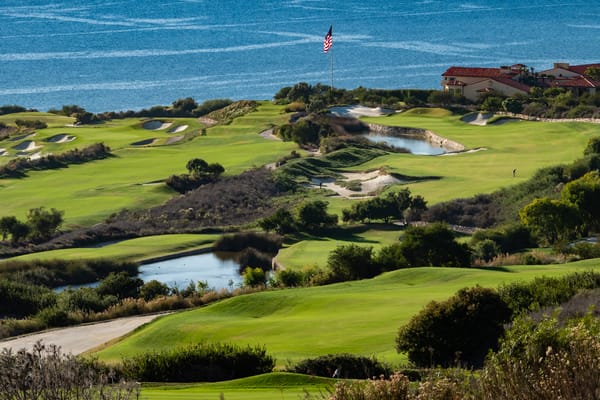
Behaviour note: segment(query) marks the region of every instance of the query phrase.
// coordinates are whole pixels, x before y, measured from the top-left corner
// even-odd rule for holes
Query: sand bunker
[[[470,113],[461,118],[462,121],[473,125],[478,125],[482,126],[487,124],[488,120],[494,115],[491,113]]]
[[[264,131],[260,132],[260,136],[266,139],[271,140],[276,140],[281,141],[281,138],[280,138],[275,135],[274,134],[274,130],[271,128]]]
[[[480,148],[469,149],[471,150],[457,151],[449,152],[439,155],[440,156],[453,156],[461,154],[475,153],[480,151],[484,151],[488,149],[484,147],[478,147]]]
[[[42,156],[42,152],[38,152],[33,154],[28,157],[31,160],[36,160],[41,158]]]
[[[177,136],[171,137],[166,140],[165,144],[169,145],[181,141],[184,137],[183,135],[179,135]]]
[[[33,141],[26,140],[19,144],[12,147],[16,150],[20,151],[27,152],[33,151],[42,147],[43,146],[37,146],[35,142]]]
[[[186,130],[188,127],[188,125],[179,125],[181,126],[177,126],[169,130],[168,133],[179,133]]]
[[[7,155],[6,149],[2,148],[0,148],[0,156]]]
[[[361,173],[342,173],[346,181],[360,181],[361,190],[351,190],[341,186],[330,180],[326,180],[312,179],[312,186],[324,187],[333,191],[340,196],[347,198],[351,198],[370,197],[376,195],[377,192],[390,185],[395,184],[402,183],[402,181],[386,173],[379,170]]]
[[[354,106],[334,107],[329,110],[332,114],[342,117],[350,117],[357,118],[363,116],[367,116],[374,117],[387,115],[391,114],[395,112],[394,110],[385,109],[380,107],[373,108],[357,105]]]
[[[66,134],[58,134],[46,139],[47,142],[56,143],[64,143],[72,141],[76,139],[76,136],[74,136]]]
[[[153,144],[159,139],[153,138],[149,138],[151,139],[147,139],[132,143],[131,144],[131,145],[136,146],[144,146]]]
[[[143,128],[147,130],[163,130],[168,128],[173,124],[171,123],[166,123],[162,121],[157,120],[154,120],[146,122],[143,124]]]
[[[17,136],[10,138],[11,139],[9,140],[14,142],[26,139],[30,139],[36,136],[36,133],[29,133],[31,134],[26,134]]]

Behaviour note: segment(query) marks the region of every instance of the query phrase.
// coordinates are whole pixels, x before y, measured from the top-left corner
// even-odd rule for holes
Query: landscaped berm
[[[597,309],[600,290],[600,246],[595,238],[600,228],[600,123],[565,120],[573,114],[598,112],[592,97],[557,87],[534,95],[489,93],[472,102],[459,93],[411,90],[324,90],[300,83],[277,93],[273,101],[214,101],[198,104],[192,99],[181,99],[168,106],[126,113],[63,113],[68,115],[32,112],[14,107],[0,118],[0,317],[0,347],[13,350],[0,353],[0,400],[53,390],[46,382],[59,382],[63,394],[85,389],[88,398],[199,399],[484,399],[597,398],[600,388],[600,324]],[[177,284],[149,278],[141,272],[152,262],[209,252],[226,257],[239,267],[239,280],[218,286],[202,279]],[[370,139],[368,133],[448,144],[455,146],[439,155],[425,155]],[[539,113],[542,103],[555,122],[532,121],[521,114]],[[124,382],[110,385],[113,368]],[[93,363],[68,354],[93,356]],[[196,262],[186,258],[177,269]]]

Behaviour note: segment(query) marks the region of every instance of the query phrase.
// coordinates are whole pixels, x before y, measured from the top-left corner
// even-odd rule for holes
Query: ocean
[[[600,1],[510,0],[435,1],[281,0],[64,0],[1,0],[0,5],[0,105],[15,104],[44,111],[67,104],[77,104],[92,112],[148,108],[154,105],[167,105],[179,98],[192,97],[199,102],[214,98],[245,99],[271,99],[280,88],[300,82],[331,84],[330,65],[333,60],[333,83],[338,88],[440,88],[441,74],[451,65],[489,67],[522,63],[539,70],[550,68],[555,61],[579,64],[600,62]],[[333,47],[329,54],[323,54],[323,39],[331,24],[333,28]]]

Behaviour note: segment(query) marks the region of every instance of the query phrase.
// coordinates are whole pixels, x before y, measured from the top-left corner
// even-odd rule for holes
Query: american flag
[[[324,53],[327,53],[331,48],[333,43],[332,36],[332,26],[330,26],[329,30],[324,39],[323,48]]]

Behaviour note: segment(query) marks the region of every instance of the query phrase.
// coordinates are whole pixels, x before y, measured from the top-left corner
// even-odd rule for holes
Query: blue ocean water
[[[361,86],[379,88],[439,88],[440,76],[450,65],[493,67],[521,63],[540,69],[550,68],[554,62],[587,63],[600,62],[600,1],[516,0],[425,0],[421,1],[297,0],[86,0],[1,0],[0,5],[0,104],[15,104],[43,110],[68,104],[77,104],[93,112],[144,108],[190,96],[199,101],[216,98],[247,99],[270,99],[279,88],[301,82],[330,84],[330,56],[322,53],[323,36],[333,24],[333,44],[334,86],[346,88]]]

